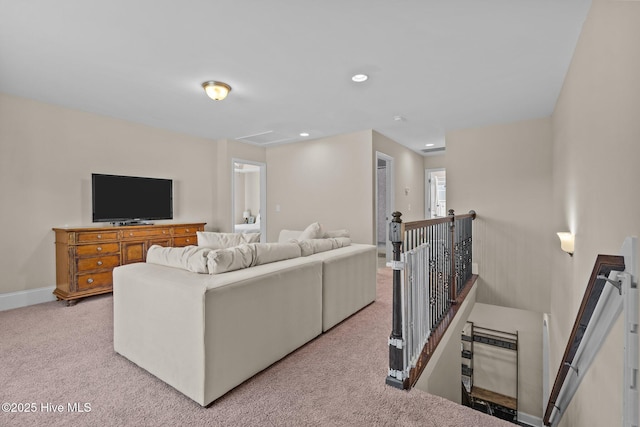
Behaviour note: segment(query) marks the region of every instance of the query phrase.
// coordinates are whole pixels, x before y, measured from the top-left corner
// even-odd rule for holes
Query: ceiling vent
[[[425,149],[419,150],[424,154],[430,154],[434,153],[443,152],[445,151],[445,147],[436,147],[432,148]]]
[[[289,141],[294,139],[294,137],[289,136],[272,131],[267,131],[265,132],[234,138],[237,140],[260,145]]]

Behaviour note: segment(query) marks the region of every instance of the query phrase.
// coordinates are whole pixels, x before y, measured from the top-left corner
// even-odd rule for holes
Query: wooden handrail
[[[557,401],[560,391],[564,383],[584,334],[605,285],[606,281],[598,276],[608,277],[611,271],[625,271],[624,257],[620,256],[604,255],[598,255],[586,289],[570,336],[552,389],[543,419],[545,425],[549,426],[551,423],[550,418]]]
[[[476,219],[476,212],[472,210],[468,213],[459,215],[458,214],[452,215],[450,214],[454,211],[450,210],[448,215],[444,217],[415,221],[403,223],[404,227],[404,230],[408,231],[425,227],[427,227],[443,223],[447,223],[452,222],[456,220],[468,218]]]

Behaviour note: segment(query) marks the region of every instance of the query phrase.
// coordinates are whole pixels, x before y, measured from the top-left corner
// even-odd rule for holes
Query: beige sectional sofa
[[[207,405],[233,388],[375,300],[376,276],[376,251],[374,246],[353,244],[341,248],[240,269],[220,274],[199,274],[180,268],[149,263],[131,264],[114,269],[114,350],[203,406]]]

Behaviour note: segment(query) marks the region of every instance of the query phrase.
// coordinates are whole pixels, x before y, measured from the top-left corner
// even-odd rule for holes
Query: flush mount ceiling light
[[[430,143],[426,144],[425,143],[426,147],[432,147],[436,144]]]
[[[302,137],[308,137],[310,134],[307,132],[301,132],[299,135]]]
[[[364,74],[356,74],[351,77],[352,81],[359,83],[366,82],[364,81],[368,80],[368,75]]]
[[[228,94],[231,90],[231,87],[227,84],[222,82],[214,81],[209,81],[202,83],[202,86],[209,97],[214,100],[224,100]]]

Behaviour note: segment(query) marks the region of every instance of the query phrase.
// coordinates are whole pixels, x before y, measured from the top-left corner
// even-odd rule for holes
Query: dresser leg
[[[67,302],[67,307],[75,306],[78,301],[78,299],[72,299],[74,300],[69,300],[65,301]]]

